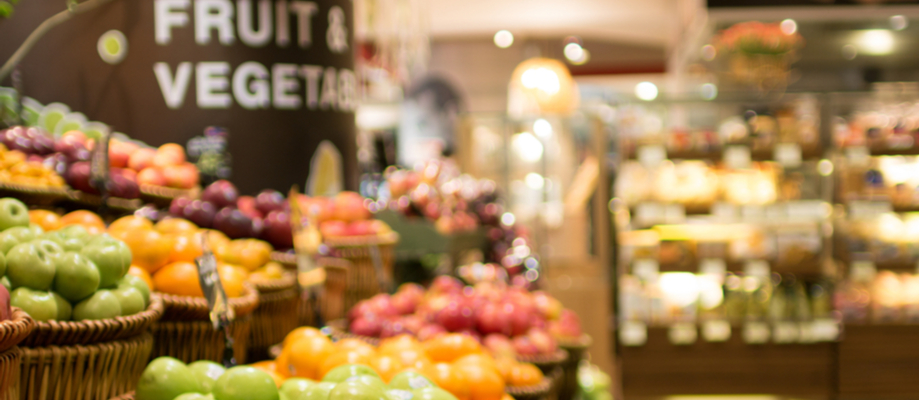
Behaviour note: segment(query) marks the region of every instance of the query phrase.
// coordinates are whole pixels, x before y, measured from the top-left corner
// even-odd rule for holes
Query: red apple
[[[570,310],[567,309],[562,311],[560,318],[557,320],[549,322],[548,330],[554,337],[571,338],[578,338],[582,336],[582,331],[580,321],[577,314]]]
[[[502,334],[507,335],[511,333],[511,328],[510,321],[502,308],[503,304],[493,303],[487,303],[482,307],[477,316],[477,327],[479,331],[485,334]]]
[[[404,315],[414,313],[424,296],[424,290],[420,285],[412,283],[406,283],[401,285],[398,291],[393,295],[391,299],[394,306],[399,313]]]
[[[255,206],[262,214],[267,214],[273,211],[281,210],[285,204],[286,200],[282,193],[271,189],[267,189],[260,192],[255,198]]]
[[[433,280],[431,285],[429,291],[435,293],[456,293],[461,291],[464,285],[457,279],[453,277],[445,275],[442,275],[437,277]]]
[[[449,331],[454,332],[472,329],[475,325],[476,319],[473,314],[473,310],[470,306],[468,301],[461,295],[452,295],[452,297],[446,306],[435,314],[435,322],[441,325]]]
[[[236,206],[237,200],[239,196],[237,188],[230,182],[226,180],[218,180],[207,186],[201,194],[201,199],[212,203],[218,208]]]
[[[379,337],[383,328],[381,319],[371,316],[363,316],[353,320],[349,326],[349,331],[357,335],[373,337]]]
[[[342,221],[348,222],[366,219],[369,219],[371,214],[365,206],[363,197],[356,192],[344,191],[339,193],[333,198],[334,208],[334,213],[333,218]]]
[[[535,306],[539,313],[543,315],[546,319],[553,320],[558,318],[561,314],[563,308],[560,302],[543,291],[532,291],[532,297]]]
[[[534,328],[527,332],[527,336],[531,342],[537,349],[540,354],[552,354],[558,349],[556,341],[553,339],[547,331]]]
[[[154,168],[143,168],[137,175],[137,180],[139,184],[143,185],[166,186],[166,182],[165,178],[162,173],[158,169]]]
[[[515,348],[511,340],[507,336],[500,334],[488,334],[483,340],[483,344],[496,358],[503,357],[514,357],[516,354]]]
[[[169,209],[170,214],[179,217],[183,217],[183,208],[193,200],[186,197],[177,197],[172,200]]]
[[[346,222],[333,220],[334,221],[326,221],[321,223],[319,227],[320,232],[323,237],[341,237],[347,235],[347,226]]]
[[[137,150],[137,145],[132,143],[117,141],[111,141],[109,149],[109,160],[110,166],[120,168],[128,167],[129,159],[133,152]]]
[[[251,219],[235,208],[230,207],[226,207],[218,211],[214,217],[213,224],[213,228],[222,232],[232,239],[245,238],[253,237],[253,223]]]
[[[394,317],[400,315],[392,304],[390,295],[383,293],[376,295],[369,299],[368,298],[370,312],[381,317]]]
[[[406,315],[401,317],[403,324],[407,330],[413,334],[417,334],[427,323],[421,316],[415,315]]]
[[[436,324],[428,324],[420,329],[417,336],[419,340],[423,341],[442,335],[448,332],[441,326]]]
[[[263,218],[264,215],[256,208],[256,201],[254,197],[250,196],[241,196],[236,200],[236,205],[239,210],[251,218]]]
[[[202,228],[210,228],[213,226],[217,211],[213,204],[200,200],[194,200],[187,203],[183,208],[180,215],[184,218],[192,222]]]
[[[524,355],[533,355],[540,354],[539,350],[529,337],[525,335],[520,335],[522,336],[517,336],[512,339],[512,343],[517,354]]]
[[[272,211],[263,219],[264,229],[260,238],[269,242],[276,248],[281,249],[285,249],[293,247],[293,242],[292,231],[289,212],[283,211],[277,211]]]
[[[366,236],[375,234],[374,229],[374,220],[361,220],[349,223],[346,228],[346,232],[348,236]]]
[[[12,319],[12,312],[10,304],[10,294],[6,287],[0,284],[0,321],[4,321]]]
[[[402,334],[411,334],[412,332],[405,323],[404,319],[398,318],[391,318],[385,319],[382,323],[382,327],[381,331],[379,335],[380,338],[386,338],[396,336]]]
[[[155,150],[148,148],[141,148],[131,154],[128,160],[128,167],[136,171],[141,171],[152,166],[153,166],[153,159],[156,154]]]
[[[182,163],[175,165],[169,165],[161,169],[167,185],[169,187],[184,189],[191,189],[197,185],[199,181],[199,176],[197,168],[194,164],[188,163]]]

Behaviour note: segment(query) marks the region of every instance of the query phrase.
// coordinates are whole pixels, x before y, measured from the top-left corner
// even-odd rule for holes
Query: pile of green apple
[[[10,293],[10,305],[21,308],[37,321],[60,320],[97,320],[132,315],[145,310],[149,302],[150,289],[142,278],[126,275],[133,257],[126,244],[106,234],[92,235],[81,225],[70,225],[56,231],[44,232],[42,228],[30,223],[27,207],[17,199],[3,198],[0,203],[0,282]]]
[[[438,387],[425,377],[415,372],[405,371],[393,377],[389,384],[384,383],[378,374],[368,366],[353,364],[342,365],[332,370],[319,382],[301,378],[289,378],[278,387],[277,382],[270,374],[251,366],[238,366],[227,369],[212,361],[197,361],[187,365],[172,357],[161,357],[152,361],[142,374],[135,393],[135,400],[458,400],[454,395]]]

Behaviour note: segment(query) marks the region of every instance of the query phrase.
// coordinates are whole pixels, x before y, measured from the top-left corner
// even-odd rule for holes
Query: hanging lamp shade
[[[508,102],[508,113],[513,116],[521,116],[545,114],[569,114],[577,108],[579,98],[577,88],[566,66],[558,60],[545,58],[531,58],[520,63],[514,71],[509,85]]]

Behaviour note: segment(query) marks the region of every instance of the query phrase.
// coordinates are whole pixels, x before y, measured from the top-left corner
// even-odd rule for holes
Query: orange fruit
[[[38,225],[46,232],[56,230],[62,227],[61,217],[57,213],[47,210],[36,209],[29,211],[29,215],[30,223]]]
[[[394,376],[402,371],[404,367],[398,358],[388,355],[382,355],[372,359],[370,365],[380,376],[383,381],[389,383]]]
[[[164,293],[188,296],[203,297],[203,293],[200,284],[197,268],[194,264],[187,262],[176,262],[167,265],[159,269],[153,276],[154,286],[156,290]]]
[[[519,363],[511,369],[508,384],[512,386],[530,386],[539,384],[543,379],[543,373],[535,365],[528,363]]]
[[[158,222],[153,228],[163,234],[168,234],[184,232],[190,232],[197,231],[199,228],[193,223],[185,219],[179,218],[168,218]]]
[[[183,232],[167,235],[171,242],[171,249],[169,257],[169,262],[183,261],[194,262],[196,258],[200,257],[203,253],[201,242],[201,233],[194,232]]]
[[[512,369],[519,363],[511,357],[502,357],[495,360],[495,366],[499,373],[507,383],[510,379]]]
[[[291,344],[288,350],[289,356],[287,361],[293,377],[294,376],[317,380],[321,379],[321,368],[328,357],[335,352],[335,348],[330,340],[323,336],[304,337]]]
[[[277,366],[274,360],[266,360],[250,364],[249,366],[268,372],[277,372]]]
[[[251,271],[261,267],[270,261],[270,254],[273,249],[271,245],[263,241],[255,239],[244,239],[232,241],[235,245],[239,241],[237,255],[240,264]]]
[[[460,400],[470,400],[470,388],[466,386],[463,378],[454,367],[447,363],[436,363],[430,370],[429,374],[424,376],[429,378],[441,388],[451,393]]]
[[[216,253],[215,249],[219,246],[229,244],[230,240],[226,235],[219,231],[210,229],[202,229],[198,231],[208,234],[207,235],[208,239],[208,246]]]
[[[60,220],[62,226],[73,225],[75,224],[84,226],[92,235],[93,233],[90,228],[97,230],[96,233],[100,233],[105,230],[105,225],[102,219],[96,214],[92,212],[84,210],[77,210],[64,215]]]
[[[378,353],[383,354],[397,354],[403,350],[410,349],[414,349],[418,350],[422,349],[421,344],[416,338],[408,334],[403,334],[382,340],[378,348]]]
[[[315,328],[306,326],[302,326],[295,329],[288,333],[283,342],[282,347],[286,348],[287,347],[300,339],[310,337],[321,336],[325,337],[325,335],[319,330]]]
[[[154,283],[152,278],[150,274],[144,269],[134,265],[131,265],[129,269],[128,274],[130,274],[141,278],[147,283],[148,287],[152,290],[154,289]]]
[[[469,336],[455,333],[444,335],[426,341],[423,345],[428,356],[433,362],[452,362],[457,359],[466,355],[481,352],[481,347],[477,341]]]
[[[284,348],[281,353],[275,360],[276,368],[276,372],[281,375],[287,377],[292,376],[292,370],[289,362],[290,354],[290,349]]]
[[[470,364],[457,364],[455,368],[464,386],[469,389],[469,400],[500,400],[504,394],[505,388],[505,382],[497,371]]]
[[[116,219],[109,227],[107,231],[111,232],[129,230],[148,230],[153,228],[153,223],[147,218],[131,215]]]
[[[376,356],[376,349],[371,345],[359,339],[350,338],[346,338],[335,343],[336,348],[341,351],[356,351],[365,355],[370,356]]]
[[[516,400],[509,394],[506,393],[502,396],[501,400]]]
[[[459,358],[452,363],[454,366],[464,364],[477,366],[481,368],[493,370],[497,372],[500,372],[497,367],[496,362],[492,357],[487,354],[483,353],[476,354],[470,354]]]
[[[117,238],[123,241],[128,245],[132,252],[132,264],[145,269],[151,273],[155,273],[169,261],[171,250],[171,241],[155,230],[131,230],[127,231],[121,231]]]
[[[421,360],[427,361],[429,364],[431,361],[425,352],[419,349],[407,348],[400,351],[394,354],[387,354],[390,355],[395,355],[399,359],[401,363],[407,366],[414,366],[418,364]]]
[[[241,268],[236,266],[224,265],[218,264],[218,273],[225,293],[229,298],[233,298],[242,296],[244,291],[244,284],[248,278],[248,272]]]
[[[340,351],[337,349],[327,357],[323,361],[320,367],[318,376],[323,377],[330,371],[336,367],[346,364],[360,364],[370,367],[373,356],[355,351]]]

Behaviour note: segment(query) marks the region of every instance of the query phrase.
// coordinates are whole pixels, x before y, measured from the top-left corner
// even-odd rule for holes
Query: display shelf
[[[622,384],[624,396],[630,398],[641,396],[662,396],[676,394],[719,394],[764,393],[787,395],[828,397],[833,392],[835,383],[834,359],[836,345],[832,343],[794,344],[771,344],[753,345],[745,343],[739,335],[733,335],[727,342],[717,343],[698,341],[690,345],[676,346],[670,342],[668,328],[653,327],[648,329],[647,341],[644,346],[636,347],[618,346],[619,356],[622,369]]]
[[[838,399],[866,399],[870,398],[901,399],[917,398],[918,378],[920,374],[917,361],[920,338],[917,324],[886,324],[882,325],[845,325],[844,336],[838,345]]]

